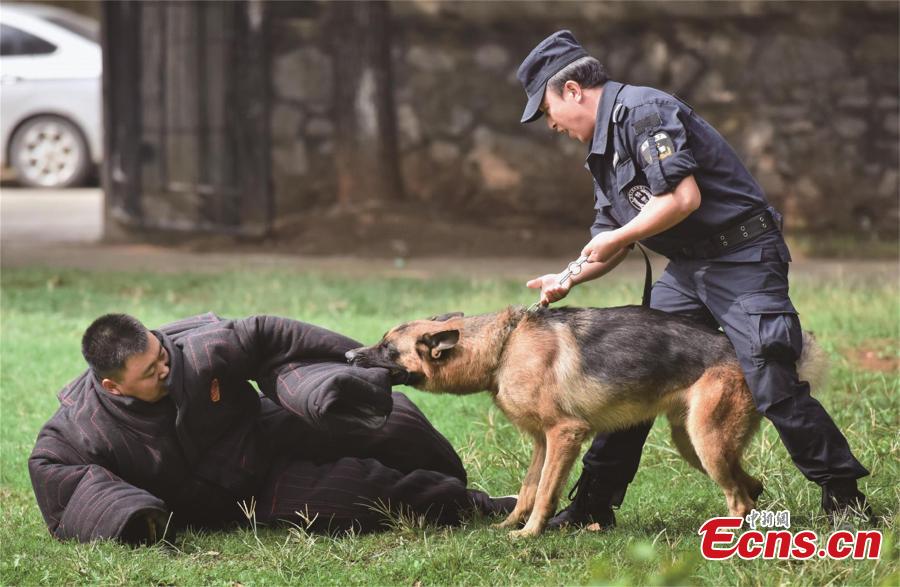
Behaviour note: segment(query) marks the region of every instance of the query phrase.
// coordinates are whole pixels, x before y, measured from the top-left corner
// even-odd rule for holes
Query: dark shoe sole
[[[616,525],[615,515],[610,511],[608,517],[604,516],[601,520],[591,517],[585,520],[577,520],[569,519],[568,510],[564,510],[549,520],[545,530],[557,530],[565,528],[582,529],[586,529],[590,531],[605,531],[614,528]]]

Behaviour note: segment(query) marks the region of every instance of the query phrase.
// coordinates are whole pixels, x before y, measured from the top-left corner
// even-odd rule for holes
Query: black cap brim
[[[540,91],[536,92],[530,96],[527,103],[520,122],[523,124],[532,122],[541,117],[543,113],[540,109],[544,96],[546,84],[541,86]]]

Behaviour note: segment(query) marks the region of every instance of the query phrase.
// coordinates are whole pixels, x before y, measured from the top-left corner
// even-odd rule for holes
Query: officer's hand
[[[527,287],[533,289],[541,289],[540,305],[545,306],[562,299],[568,294],[571,287],[571,280],[567,280],[565,284],[560,283],[558,274],[548,274],[535,278],[526,283]]]
[[[604,262],[608,260],[624,247],[619,242],[615,231],[607,231],[599,234],[592,239],[582,250],[581,255],[587,257],[589,262]]]

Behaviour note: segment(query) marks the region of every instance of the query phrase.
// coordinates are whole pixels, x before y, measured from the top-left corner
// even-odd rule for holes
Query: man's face
[[[165,397],[169,393],[164,384],[169,372],[169,355],[158,339],[150,331],[146,331],[148,343],[147,348],[144,352],[131,355],[126,361],[121,373],[113,378],[104,378],[100,384],[111,393],[117,395],[135,398],[147,402],[154,403]]]
[[[592,139],[594,133],[596,112],[590,105],[579,84],[569,80],[564,86],[562,95],[558,94],[548,86],[545,90],[544,100],[541,106],[549,128],[561,133],[566,133],[569,137],[584,143]]]

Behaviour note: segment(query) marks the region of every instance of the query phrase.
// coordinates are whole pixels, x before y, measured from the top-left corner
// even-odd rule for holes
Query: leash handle
[[[646,307],[650,307],[652,284],[652,269],[646,249],[639,243],[635,243],[644,257],[645,265],[645,273],[644,286],[642,296],[642,306]],[[581,256],[576,260],[569,263],[566,269],[561,276],[560,281],[561,286],[573,276],[580,274],[584,265],[588,259],[586,256]]]
[[[588,260],[587,256],[580,256],[579,258],[569,263],[564,271],[560,275],[559,281],[561,285],[565,284],[572,277],[581,273],[583,266]],[[532,312],[541,306],[539,301],[530,305],[526,310],[528,312]]]
[[[652,267],[645,248],[639,243],[635,243],[644,257],[645,265],[645,276],[642,297],[642,307],[650,307],[652,284]],[[559,279],[561,286],[573,276],[581,273],[583,266],[587,261],[587,256],[581,256],[577,259],[569,263]],[[526,309],[526,312],[532,312],[541,306],[540,302],[535,302]]]
[[[569,263],[563,273],[561,274],[560,283],[562,285],[572,277],[581,273],[583,265],[588,261],[587,256],[581,256],[577,259]]]

